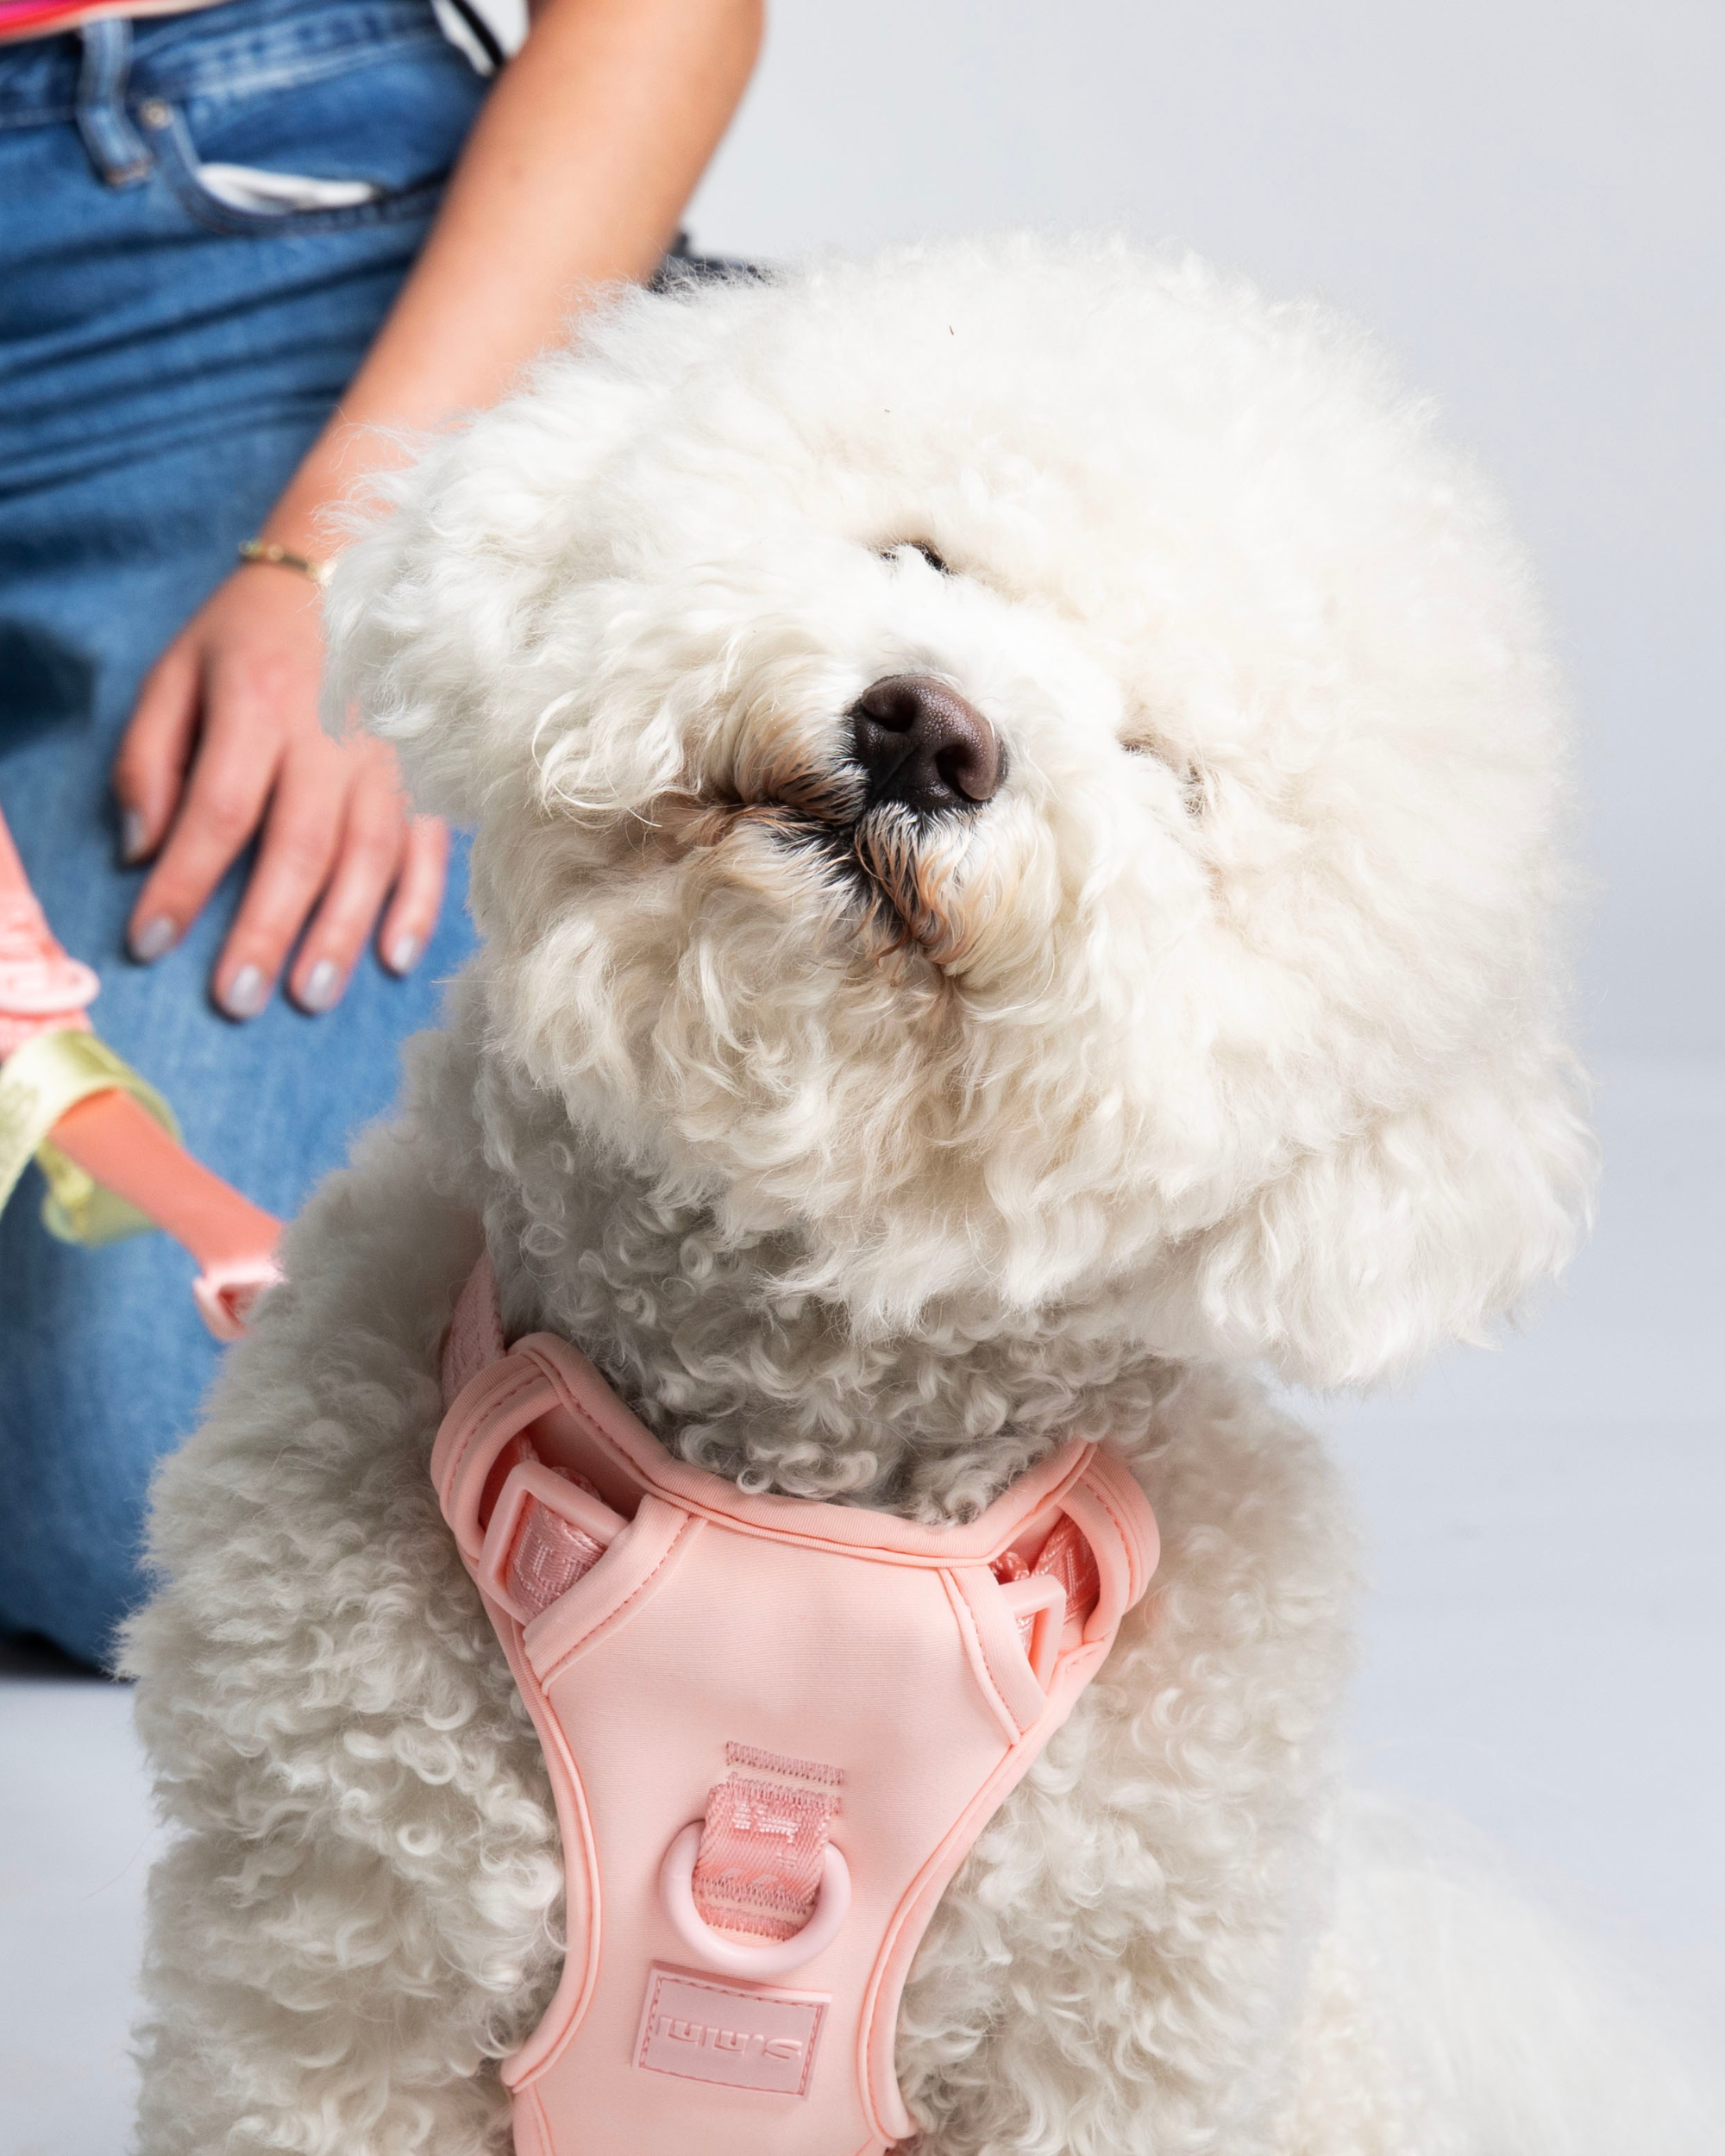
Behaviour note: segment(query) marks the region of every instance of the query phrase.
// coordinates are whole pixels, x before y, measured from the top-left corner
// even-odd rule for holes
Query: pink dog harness
[[[1126,1469],[1081,1439],[1040,1463],[968,1526],[927,1527],[862,1508],[754,1495],[668,1456],[577,1350],[541,1333],[505,1351],[489,1263],[483,1259],[459,1303],[444,1354],[445,1414],[431,1463],[442,1507],[489,1612],[545,1749],[566,1857],[568,1954],[557,1994],[533,2036],[505,2063],[518,2156],[874,2156],[914,2133],[893,2071],[898,2003],[914,1953],[942,1892],[992,1814],[1070,1713],[1154,1571],[1158,1539],[1149,1504]]]

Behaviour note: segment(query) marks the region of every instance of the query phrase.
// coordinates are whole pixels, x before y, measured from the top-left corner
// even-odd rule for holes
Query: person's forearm
[[[268,520],[264,535],[298,553],[327,554],[332,537],[326,514],[358,478],[391,454],[382,429],[423,429],[501,395],[519,367],[553,341],[586,285],[649,274],[743,91],[761,40],[762,0],[544,0],[524,48],[503,72],[480,116],[422,256],[355,379]]]

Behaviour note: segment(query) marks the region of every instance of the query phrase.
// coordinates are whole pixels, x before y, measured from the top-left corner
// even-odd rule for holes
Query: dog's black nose
[[[928,675],[904,674],[882,678],[869,687],[852,708],[856,758],[868,776],[869,802],[899,801],[919,812],[931,813],[985,803],[997,792],[1005,771],[1000,741],[987,719],[954,690]]]

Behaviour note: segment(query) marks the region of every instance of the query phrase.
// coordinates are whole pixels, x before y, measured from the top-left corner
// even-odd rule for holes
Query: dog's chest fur
[[[898,2066],[931,2156],[979,2151],[1251,2152],[1280,2147],[1306,1965],[1320,1924],[1330,1727],[1344,1668],[1348,1531],[1318,1448],[1234,1376],[1122,1362],[1098,1326],[991,1328],[958,1319],[917,1341],[860,1349],[820,1313],[765,1292],[774,1247],[722,1250],[702,1224],[582,1160],[549,1114],[472,1117],[472,1066],[436,1049],[420,1078],[436,1111],[376,1139],[295,1228],[287,1290],[229,1369],[213,1420],[173,1464],[160,1515],[175,1582],[139,1631],[137,1659],[178,1665],[172,1691],[147,1687],[141,1710],[157,1753],[202,1754],[202,1773],[169,1793],[195,1830],[161,1877],[149,2106],[176,2102],[172,2052],[235,2011],[233,1985],[199,1985],[218,1956],[256,1970],[256,2025],[223,2037],[264,2114],[287,2012],[298,2052],[328,2022],[330,2104],[432,2107],[438,2155],[506,2145],[504,2094],[483,2065],[526,2035],[555,1984],[561,1863],[543,1763],[497,1644],[438,1517],[425,1467],[437,1419],[435,1338],[486,1221],[512,1331],[546,1326],[578,1341],[667,1441],[720,1473],[933,1518],[977,1510],[1026,1463],[1075,1432],[1104,1436],[1135,1464],[1159,1516],[1164,1551],[1156,1585],[1073,1717],[982,1838],[932,1921],[903,2001]],[[215,1939],[205,1873],[215,1865],[245,1880]],[[392,2002],[373,2038],[354,2017],[355,1986]],[[360,1941],[363,1979],[329,1965],[332,1934]],[[198,1934],[174,1953],[176,1866]],[[464,1096],[472,1144],[464,1162],[449,1143],[455,1100]]]
[[[668,1446],[730,1480],[932,1520],[973,1516],[1031,1463],[1074,1433],[1102,1436],[1133,1461],[1163,1522],[1165,1557],[1152,1599],[1129,1623],[1105,1676],[980,1843],[932,1924],[906,1996],[898,2046],[901,2080],[938,2152],[1026,2147],[1026,2126],[1057,2086],[1066,2133],[1092,2109],[1096,2147],[1253,2147],[1282,2109],[1290,2026],[1319,1911],[1297,1901],[1320,1890],[1310,1847],[1326,1775],[1347,1566],[1335,1493],[1314,1447],[1272,1412],[1250,1381],[1126,1356],[1104,1309],[1003,1321],[982,1311],[943,1310],[910,1338],[859,1342],[819,1300],[779,1288],[796,1254],[775,1237],[726,1241],[702,1210],[670,1204],[624,1170],[574,1148],[559,1107],[511,1088],[509,1114],[486,1119],[511,1132],[505,1163],[495,1143],[486,1222],[514,1332],[544,1326],[579,1343]],[[1213,2041],[1182,2046],[1177,2072],[1165,2037],[1197,2015]],[[1149,2139],[1144,2097],[1153,2086],[1157,2134]]]

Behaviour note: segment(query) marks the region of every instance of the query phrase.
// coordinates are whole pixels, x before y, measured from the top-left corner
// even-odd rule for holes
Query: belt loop
[[[132,25],[125,17],[108,17],[85,23],[80,29],[83,55],[77,95],[77,121],[86,150],[99,176],[111,187],[124,187],[143,180],[151,170],[150,156],[126,113],[125,98],[131,53]]]

